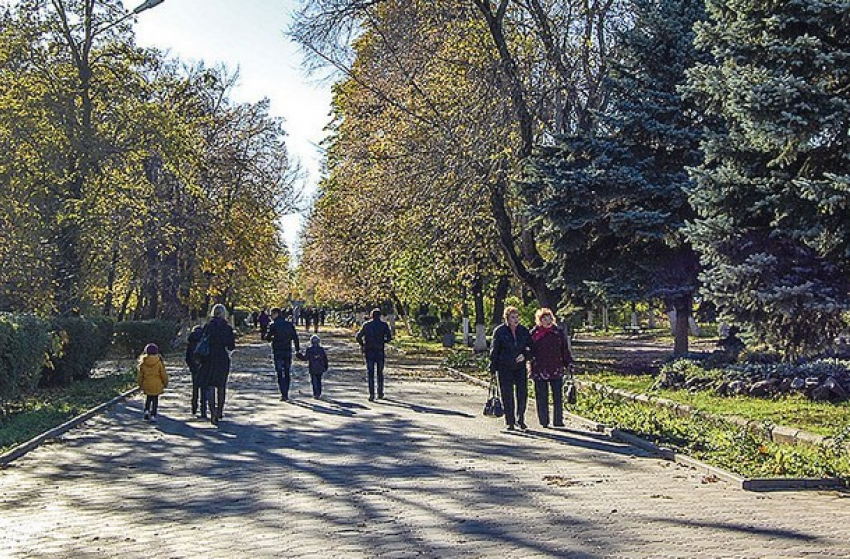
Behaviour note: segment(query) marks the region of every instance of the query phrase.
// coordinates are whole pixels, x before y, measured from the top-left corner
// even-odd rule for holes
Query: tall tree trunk
[[[674,356],[681,357],[686,355],[689,350],[689,332],[693,301],[692,296],[688,295],[673,298],[671,303],[675,312],[674,340]]]
[[[486,351],[487,347],[486,340],[486,321],[484,305],[483,283],[481,277],[476,277],[472,283],[472,290],[474,306],[476,339],[473,348],[475,352],[481,352]]]
[[[493,326],[497,325],[503,322],[503,317],[505,305],[505,301],[510,287],[510,278],[507,276],[500,276],[497,282],[494,292],[494,301],[490,325]]]
[[[110,316],[113,306],[115,284],[117,272],[118,264],[120,260],[120,253],[118,243],[114,242],[112,250],[112,255],[107,277],[107,291],[103,309],[103,316]]]

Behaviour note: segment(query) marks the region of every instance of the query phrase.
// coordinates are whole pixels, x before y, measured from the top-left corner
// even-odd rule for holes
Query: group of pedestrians
[[[504,312],[504,322],[494,330],[490,355],[489,370],[498,383],[508,430],[527,429],[525,421],[528,393],[528,376],[534,383],[537,414],[540,425],[545,428],[550,426],[549,405],[549,394],[551,390],[554,411],[552,426],[563,427],[563,387],[564,377],[572,372],[573,358],[564,330],[557,325],[554,314],[549,308],[541,308],[535,314],[535,324],[531,331],[519,323],[519,310],[514,307],[507,307]]]
[[[549,396],[551,392],[554,410],[552,426],[563,427],[563,399],[564,377],[572,373],[573,359],[564,330],[556,323],[554,314],[549,308],[540,308],[535,315],[535,324],[530,331],[520,323],[518,308],[508,306],[504,312],[504,322],[493,331],[489,368],[494,381],[498,383],[508,430],[527,429],[525,418],[528,395],[528,377],[534,382],[537,414],[540,426],[550,427]],[[210,321],[202,327],[198,326],[189,335],[186,352],[186,361],[192,376],[191,411],[216,425],[223,416],[232,351],[236,348],[234,331],[226,320],[226,308],[218,303],[213,307]],[[312,335],[310,347],[302,353],[297,329],[280,308],[273,308],[263,340],[270,342],[281,402],[289,400],[293,356],[307,362],[314,399],[322,397],[322,375],[329,369],[328,356],[317,335]],[[369,401],[384,398],[385,345],[392,340],[392,334],[379,309],[373,309],[370,320],[362,325],[355,338],[361,348],[367,369]],[[158,397],[168,385],[168,378],[156,344],[149,344],[139,360],[138,383],[147,396],[144,415],[145,420],[157,421]]]

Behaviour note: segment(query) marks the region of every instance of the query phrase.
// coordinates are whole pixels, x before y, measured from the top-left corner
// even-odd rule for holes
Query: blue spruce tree
[[[848,276],[850,272],[850,30],[850,4],[845,0],[708,0],[709,21],[697,27],[697,46],[714,55],[716,62],[700,64],[690,71],[686,94],[721,123],[704,140],[705,161],[694,173],[697,185],[691,194],[691,203],[700,216],[689,226],[688,235],[703,260],[705,291],[727,318],[751,329],[757,339],[781,351],[787,360],[819,351],[842,326],[841,312],[848,308]]]
[[[701,116],[691,103],[684,101],[676,89],[685,83],[686,70],[696,63],[698,55],[693,46],[693,24],[705,17],[702,0],[638,0],[634,2],[635,26],[622,36],[618,55],[606,85],[612,103],[609,112],[599,115],[594,135],[560,138],[554,146],[540,148],[529,169],[523,186],[537,223],[555,254],[549,264],[553,282],[578,297],[601,291],[610,299],[633,300],[660,297],[677,310],[674,353],[680,355],[688,351],[688,323],[697,287],[698,259],[682,234],[686,221],[694,217],[688,202],[688,192],[693,186],[686,169],[702,162],[699,149]]]

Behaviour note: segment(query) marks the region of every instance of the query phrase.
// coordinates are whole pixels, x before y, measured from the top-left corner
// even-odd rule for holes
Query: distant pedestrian
[[[280,393],[280,400],[286,402],[289,398],[289,392],[291,381],[292,350],[294,345],[296,353],[300,353],[300,344],[297,332],[294,325],[283,316],[280,308],[273,308],[272,313],[273,321],[270,326],[266,339],[271,342],[272,346],[274,364]]]
[[[203,328],[197,325],[188,336],[186,349],[185,360],[190,370],[192,381],[191,412],[193,416],[198,414],[200,410],[200,418],[207,418],[206,392],[202,386],[201,362],[195,350],[203,335]]]
[[[208,337],[209,343],[209,354],[201,359],[201,383],[205,390],[210,414],[210,422],[216,426],[223,415],[226,396],[226,388],[231,366],[231,353],[235,348],[235,337],[232,327],[226,322],[227,312],[223,304],[215,304],[211,312],[211,320],[203,327],[203,335]]]
[[[168,379],[163,361],[159,353],[157,344],[150,343],[145,348],[143,354],[139,357],[137,381],[139,386],[146,396],[143,419],[153,422],[157,421],[159,395],[163,393],[168,384]]]
[[[308,333],[310,331],[313,315],[312,309],[308,307],[304,309],[303,315],[304,319],[305,329]]]
[[[322,377],[329,367],[327,355],[325,350],[320,344],[320,339],[318,335],[311,336],[311,346],[304,352],[304,358],[308,363],[308,368],[311,379],[313,398],[317,399],[321,397],[322,391]]]
[[[388,325],[381,320],[381,310],[376,308],[371,311],[371,320],[364,323],[356,336],[356,340],[360,344],[366,362],[368,379],[369,395],[369,401],[375,401],[375,377],[377,373],[377,399],[384,399],[385,344],[393,339]]]
[[[267,334],[269,325],[271,320],[265,309],[263,309],[258,316],[257,320],[259,324],[261,335],[261,339],[265,341]]]
[[[497,375],[503,403],[507,429],[513,431],[516,424],[523,430],[528,429],[524,419],[527,404],[528,386],[526,364],[531,355],[531,339],[528,329],[519,324],[519,313],[516,307],[507,307],[504,311],[504,322],[494,330],[493,335],[489,367],[491,374]]]
[[[325,326],[326,317],[327,313],[327,311],[324,307],[320,309],[319,314],[319,319],[321,326]]]
[[[536,324],[530,333],[532,342],[531,378],[534,382],[537,413],[540,424],[544,428],[549,427],[549,389],[551,389],[554,412],[554,427],[563,427],[563,378],[573,366],[573,359],[564,330],[557,325],[553,312],[547,308],[541,308],[535,314]]]
[[[259,325],[258,321],[259,317],[259,312],[255,310],[251,313],[251,326],[256,329]]]

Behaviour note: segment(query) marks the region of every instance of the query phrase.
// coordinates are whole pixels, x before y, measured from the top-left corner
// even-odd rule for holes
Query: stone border
[[[828,444],[831,439],[811,432],[779,425],[765,426],[763,422],[733,415],[727,416],[718,416],[697,410],[691,406],[649,394],[635,394],[622,389],[614,388],[599,383],[587,382],[576,379],[575,383],[578,388],[591,387],[597,390],[602,390],[621,399],[668,408],[680,417],[688,417],[698,414],[719,419],[746,429],[768,439],[773,442],[783,444],[798,444],[816,448],[824,444]],[[846,448],[850,453],[850,444],[846,444]]]
[[[49,440],[57,437],[63,434],[93,417],[128,398],[133,396],[140,391],[140,387],[135,387],[117,396],[112,399],[85,412],[56,427],[49,430],[25,442],[14,447],[0,456],[0,468],[7,468],[11,462],[33,450]]]
[[[845,489],[849,486],[841,478],[746,478],[700,461],[691,457],[657,445],[640,437],[616,428],[610,428],[603,424],[569,412],[565,410],[565,417],[591,431],[603,433],[618,441],[643,449],[662,458],[696,470],[714,478],[724,481],[737,488],[750,491],[766,491],[816,489]],[[448,374],[465,381],[484,387],[490,387],[488,382],[449,367],[444,367]],[[644,395],[632,395],[631,400],[654,404],[658,399],[653,398],[650,403],[650,398]],[[609,391],[614,390],[603,385],[597,385]]]

